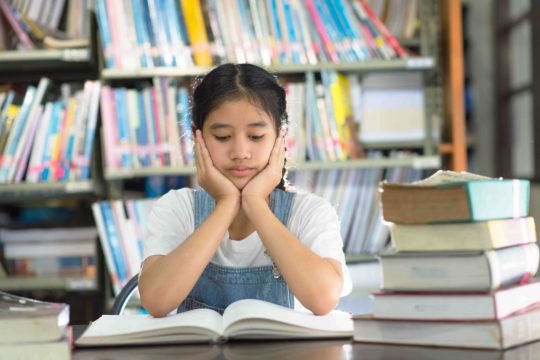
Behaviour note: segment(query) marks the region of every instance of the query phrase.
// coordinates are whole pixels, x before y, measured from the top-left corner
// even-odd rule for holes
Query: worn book
[[[382,271],[382,289],[389,291],[449,291],[489,291],[521,282],[535,275],[539,265],[539,249],[537,243],[532,243],[495,250],[472,252],[404,252],[380,256]]]
[[[381,197],[383,216],[386,221],[407,224],[482,221],[499,219],[524,217],[528,215],[529,208],[530,184],[528,180],[514,179],[497,179],[464,172],[459,173],[451,171],[439,171],[429,178],[409,184],[383,182],[380,187],[382,192]]]
[[[0,291],[0,345],[8,345],[38,342],[48,342],[61,341],[68,337],[69,314],[69,305],[62,303],[55,303],[36,300],[14,295]]]
[[[538,340],[540,339],[540,308],[536,306],[500,320],[476,321],[442,321],[386,320],[376,319],[371,316],[354,316],[354,341],[364,342],[433,346],[494,349],[500,350]]]
[[[223,316],[211,309],[197,309],[160,318],[155,318],[148,315],[104,315],[90,325],[86,331],[75,342],[76,346],[110,346],[136,344],[156,344],[179,343],[212,342],[225,341],[233,339],[254,340],[286,339],[335,338],[352,338],[353,324],[350,314],[338,311],[334,311],[327,315],[321,316],[301,312],[264,301],[251,299],[243,299],[230,304],[224,312]]]
[[[377,292],[373,294],[373,317],[379,319],[441,320],[491,320],[503,318],[540,302],[540,281],[536,279],[523,284],[488,292],[468,293],[457,292],[445,293]]]
[[[446,224],[403,224],[391,223],[390,228],[392,245],[396,251],[472,251],[496,249],[522,244],[535,243],[537,239],[534,218],[529,217],[494,220],[475,222],[465,222]]]
[[[10,344],[0,343],[0,359],[13,359],[36,360],[68,360],[72,359],[71,352],[71,344],[69,339],[61,339],[63,340],[48,342],[14,343]],[[20,337],[24,337],[23,333],[19,333]]]

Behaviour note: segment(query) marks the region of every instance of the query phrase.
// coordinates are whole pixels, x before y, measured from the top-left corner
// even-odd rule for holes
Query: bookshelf
[[[385,156],[333,162],[314,161],[294,163],[290,168],[291,172],[308,171],[312,172],[361,169],[382,171],[391,168],[409,168],[426,171],[443,167],[464,171],[466,161],[465,153],[461,151],[464,135],[461,131],[465,119],[459,116],[459,104],[460,90],[455,79],[459,80],[459,66],[451,65],[459,59],[459,53],[455,53],[461,33],[459,15],[455,11],[460,5],[459,1],[418,0],[418,10],[421,26],[420,36],[404,41],[405,45],[415,49],[418,56],[385,60],[376,59],[361,61],[334,63],[271,65],[267,69],[281,77],[296,76],[304,77],[309,73],[318,75],[323,71],[332,70],[340,73],[360,75],[394,73],[420,73],[423,79],[424,113],[424,139],[411,141],[382,141],[366,144],[363,150],[382,150]],[[90,47],[74,49],[54,49],[23,51],[0,51],[0,76],[5,70],[6,80],[17,79],[33,80],[40,71],[50,74],[60,80],[71,80],[98,79],[105,85],[115,86],[119,84],[133,87],[140,82],[163,78],[169,78],[181,81],[193,79],[209,71],[209,66],[188,66],[123,69],[108,68],[102,50],[104,45],[99,37],[96,17],[93,13],[91,17]],[[26,184],[0,184],[0,197],[11,202],[23,199],[36,200],[70,197],[82,197],[98,200],[116,199],[124,197],[123,183],[138,178],[162,176],[194,175],[193,166],[172,166],[118,169],[107,168],[101,152],[103,143],[101,135],[97,140],[93,160],[95,178],[85,181]],[[364,254],[348,254],[348,261],[356,262],[374,258]],[[409,155],[391,156],[392,149],[410,150]],[[431,134],[439,128],[444,129],[440,137]],[[457,105],[457,112],[448,110]],[[448,54],[454,54],[451,62]],[[52,289],[58,285],[49,285]]]

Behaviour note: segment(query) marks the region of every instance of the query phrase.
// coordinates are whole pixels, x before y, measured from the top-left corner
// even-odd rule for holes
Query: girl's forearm
[[[155,259],[150,258],[145,261],[139,280],[139,289],[143,306],[154,316],[159,317],[166,315],[178,306],[185,299],[192,289],[219,246],[238,209],[238,203],[224,201],[217,204],[214,210],[202,224],[187,239],[168,255],[159,257]]]
[[[334,309],[338,302],[343,282],[340,265],[337,260],[322,258],[313,252],[299,241],[274,215],[266,202],[262,200],[248,199],[242,198],[242,205],[254,225],[262,241],[289,287],[300,302],[315,314],[325,314]]]

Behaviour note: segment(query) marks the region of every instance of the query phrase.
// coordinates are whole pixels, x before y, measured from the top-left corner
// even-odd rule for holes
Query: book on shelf
[[[92,204],[92,209],[94,218],[99,234],[99,238],[103,251],[109,275],[113,286],[113,290],[115,294],[119,293],[121,289],[130,278],[139,272],[143,252],[142,245],[142,240],[145,235],[146,218],[155,199],[139,199],[122,201],[118,200],[105,202],[100,202]]]
[[[14,37],[17,50],[29,50],[43,48],[61,49],[70,48],[87,47],[90,45],[89,30],[88,8],[81,6],[71,6],[69,10],[66,14],[66,21],[69,25],[67,33],[59,30],[59,22],[65,6],[65,1],[57,1],[49,3],[35,2],[29,2],[27,6],[22,6],[22,2],[14,2],[2,1],[0,4],[0,11],[4,16]],[[74,23],[79,23],[77,30],[74,26]],[[81,0],[75,3],[81,4]]]
[[[533,279],[521,285],[514,285],[487,292],[474,292],[470,293],[454,292],[435,293],[431,292],[373,292],[373,317],[377,319],[410,320],[488,320],[501,319],[521,310],[540,302],[540,281]]]
[[[520,246],[514,246],[501,249],[476,252],[405,252],[380,256],[383,282],[382,289],[389,291],[482,291],[492,290],[516,283],[535,275],[539,265],[539,250],[536,242]]]
[[[463,222],[444,224],[406,224],[390,223],[391,240],[394,248],[397,252],[415,251],[420,252],[427,251],[473,251],[495,249],[517,245],[532,243],[537,241],[534,217],[521,217],[510,219],[490,220],[474,222]]]
[[[135,344],[166,344],[190,342],[210,342],[232,340],[249,340],[347,338],[352,337],[353,325],[350,315],[344,312],[334,311],[327,315],[321,316],[300,312],[274,304],[259,300],[251,299],[243,299],[230,304],[225,310],[223,316],[211,309],[197,309],[160,318],[154,318],[148,315],[104,315],[90,325],[80,338],[75,341],[76,346],[109,346]]]
[[[395,38],[364,2],[300,1],[296,0],[278,1],[274,0],[233,2],[227,5],[211,0],[191,0],[155,2],[111,2],[100,0],[96,2],[97,19],[106,66],[110,68],[125,69],[151,68],[156,66],[175,67],[209,66],[226,60],[237,63],[249,62],[266,66],[276,64],[314,64],[322,62],[338,63],[363,61],[371,59],[393,59],[407,56]]]
[[[425,223],[479,221],[524,217],[528,215],[530,190],[530,184],[528,180],[516,179],[499,179],[491,178],[469,173],[438,170],[435,174],[428,178],[412,184],[405,184],[385,182],[381,184],[381,197],[383,214],[385,221],[408,224],[420,224]]]
[[[361,142],[365,144],[394,141],[399,142],[421,141],[426,137],[425,128],[425,102],[423,86],[423,77],[421,73],[399,72],[392,73],[374,73],[365,75],[361,82],[362,91],[361,96],[362,110],[358,136]]]
[[[100,86],[99,81],[86,81],[82,91],[69,84],[62,84],[61,88],[66,99],[48,101],[52,80],[41,78],[37,87],[32,85],[27,87],[22,100],[18,98],[13,90],[7,92],[5,104],[0,111],[0,117],[5,119],[0,126],[0,183],[33,183],[53,181],[68,181],[87,180],[90,176],[90,165],[94,142]]]
[[[521,312],[499,320],[471,321],[382,320],[376,319],[369,315],[354,316],[354,341],[374,343],[391,343],[407,345],[415,345],[453,347],[490,349],[501,350],[520,345],[540,339],[540,327],[536,325],[540,323],[540,308],[536,305]]]

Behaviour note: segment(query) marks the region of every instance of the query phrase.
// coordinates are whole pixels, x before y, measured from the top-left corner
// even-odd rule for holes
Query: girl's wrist
[[[248,217],[250,212],[252,212],[256,213],[258,209],[264,208],[268,208],[269,207],[267,199],[263,197],[256,195],[242,195],[242,201],[241,199],[242,208],[249,211],[248,212],[247,211]]]

